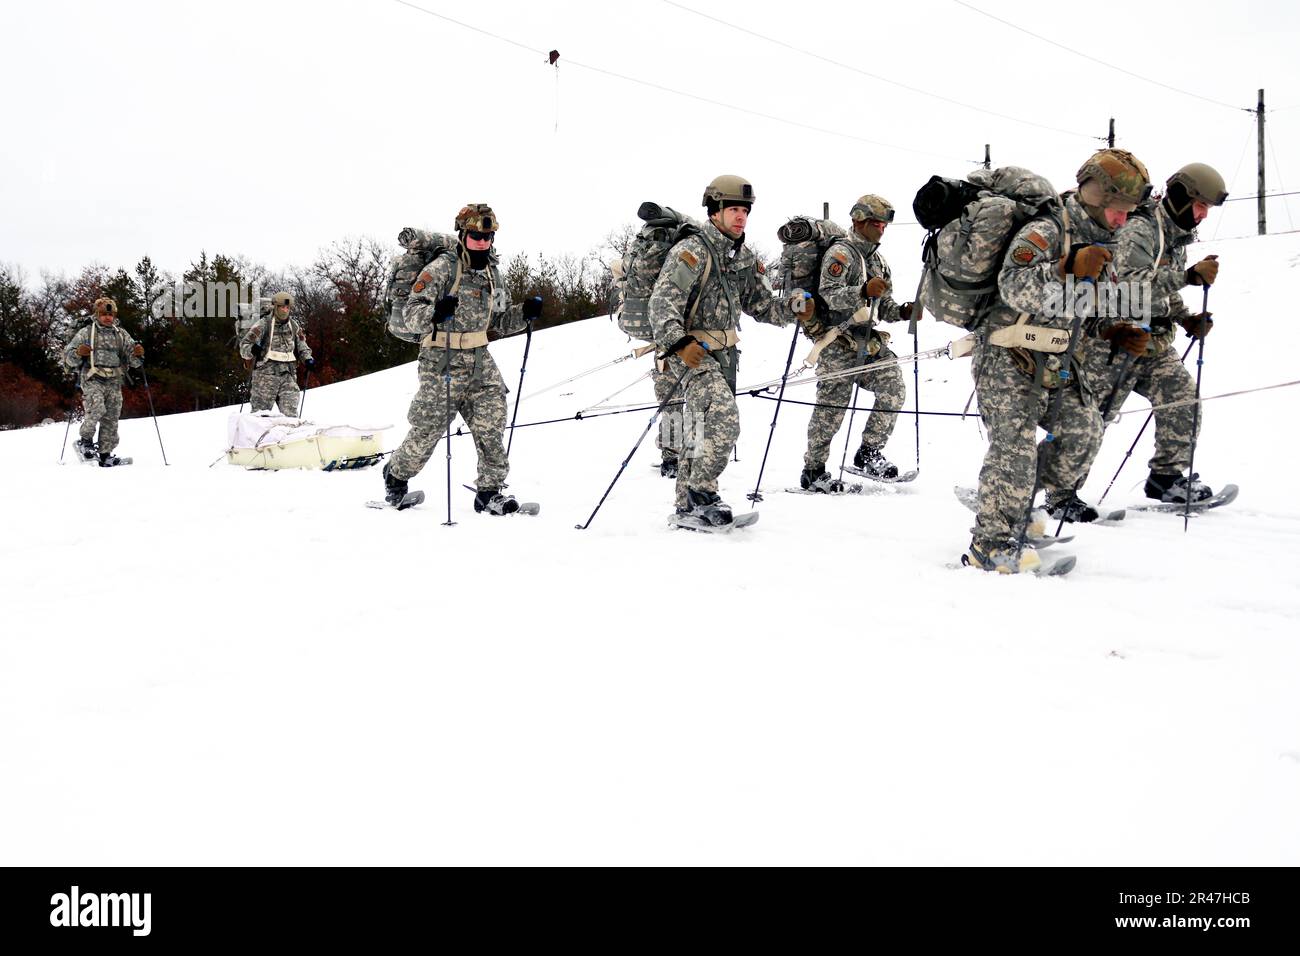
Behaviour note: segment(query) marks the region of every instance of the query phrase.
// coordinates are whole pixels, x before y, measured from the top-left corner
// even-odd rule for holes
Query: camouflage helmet
[[[294,300],[293,295],[285,291],[281,291],[274,294],[271,299],[273,307],[286,306],[292,308],[294,304]]]
[[[98,315],[100,314],[117,315],[117,305],[114,299],[110,297],[100,297],[95,300],[93,304],[93,312]]]
[[[454,225],[457,232],[477,231],[490,233],[499,230],[499,220],[489,205],[484,203],[472,203],[463,207],[456,216]]]
[[[713,179],[705,188],[701,204],[707,207],[721,209],[728,205],[742,204],[752,204],[755,199],[753,187],[746,179],[735,175],[722,175]]]
[[[1181,185],[1190,198],[1214,206],[1221,206],[1228,196],[1225,181],[1219,172],[1209,165],[1201,163],[1193,163],[1183,166],[1166,180],[1166,186]]]
[[[855,222],[874,220],[888,223],[892,222],[895,216],[895,211],[891,204],[882,197],[872,194],[867,194],[858,198],[852,207],[850,213],[850,218]]]
[[[1109,147],[1096,153],[1077,171],[1076,180],[1080,187],[1090,180],[1097,182],[1104,192],[1106,201],[1103,205],[1116,200],[1137,205],[1148,199],[1152,189],[1148,172],[1144,164],[1128,151]]]

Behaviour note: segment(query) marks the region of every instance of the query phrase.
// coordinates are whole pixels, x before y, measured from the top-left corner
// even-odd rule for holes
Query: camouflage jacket
[[[301,360],[310,360],[313,356],[300,325],[294,319],[277,320],[272,316],[258,318],[250,327],[241,339],[239,350],[241,357],[247,360],[256,359],[259,367],[270,361],[267,357],[271,352],[294,355]],[[268,322],[272,323],[265,349],[256,354],[266,330]],[[278,359],[277,364],[291,364]]]
[[[900,320],[899,305],[892,297],[892,282],[890,268],[879,252],[879,245],[852,235],[835,242],[828,248],[822,262],[818,290],[820,299],[830,311],[829,316],[818,313],[815,325],[804,328],[813,338],[830,327],[844,323],[867,301],[862,294],[862,286],[871,278],[880,277],[890,284],[890,289],[881,297],[877,314],[877,321],[894,322]]]
[[[138,368],[143,365],[143,360],[130,355],[137,343],[133,338],[119,323],[117,319],[109,326],[100,325],[97,320],[93,320],[78,330],[64,348],[63,357],[64,365],[70,369],[80,370],[81,381],[85,381],[91,374],[93,365],[95,377],[99,379],[117,379],[121,377],[123,367]],[[83,359],[76,351],[82,344],[92,347],[91,355]]]
[[[1173,342],[1175,321],[1190,314],[1179,291],[1187,286],[1187,246],[1196,240],[1196,230],[1186,230],[1174,223],[1160,203],[1135,212],[1117,234],[1117,246],[1115,254],[1115,269],[1120,280],[1150,281],[1153,347],[1161,350]]]
[[[795,318],[783,298],[775,298],[764,268],[747,245],[735,243],[710,221],[705,223],[700,234],[684,238],[669,250],[654,286],[649,302],[649,315],[659,350],[666,350],[688,333],[688,320],[692,329],[711,330],[735,330],[742,312],[762,322],[780,326],[788,325]],[[702,288],[698,288],[707,263],[708,274]],[[698,304],[692,318],[687,316],[697,298]]]
[[[461,261],[459,287],[453,292],[458,266],[458,256],[445,254],[426,265],[414,282],[401,319],[402,326],[410,332],[422,335],[440,331],[467,332],[483,332],[494,331],[506,335],[522,330],[525,324],[522,314],[522,304],[513,304],[502,276],[494,250],[487,267],[481,270],[470,269],[466,262]],[[435,304],[443,297],[454,293],[459,301],[452,318],[435,326],[433,320]]]
[[[1054,290],[1059,294],[1063,282],[1057,271],[1064,248],[1062,221],[1056,213],[1033,218],[1016,233],[1007,251],[998,278],[998,299],[985,316],[983,327],[986,331],[1014,324],[1020,313],[1029,313],[1031,324],[1069,330],[1074,319],[1068,310],[1054,316],[1046,314],[1050,293]],[[1086,212],[1072,191],[1063,195],[1072,246],[1100,244],[1114,250],[1115,234],[1095,222]],[[1113,270],[1105,274],[1113,281]]]

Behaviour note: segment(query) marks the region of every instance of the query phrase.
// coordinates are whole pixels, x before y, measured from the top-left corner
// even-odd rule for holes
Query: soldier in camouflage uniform
[[[125,369],[142,367],[144,350],[120,324],[115,299],[104,297],[94,301],[94,315],[91,322],[78,330],[64,348],[63,360],[66,367],[78,371],[84,415],[74,449],[84,462],[98,459],[100,466],[107,467],[117,464],[119,459],[112,454],[119,442],[118,425],[123,405],[122,386]],[[98,442],[94,439],[98,425]]]
[[[1078,171],[1079,190],[1064,193],[1060,208],[1031,220],[1018,230],[1007,251],[999,276],[997,298],[981,319],[973,363],[979,407],[990,441],[980,474],[977,518],[968,558],[976,567],[1010,573],[1033,570],[1042,564],[1033,550],[1023,542],[1037,477],[1050,496],[1073,494],[1074,476],[1100,440],[1101,424],[1093,395],[1079,369],[1080,342],[1069,342],[1061,352],[1040,351],[1044,345],[1058,349],[1075,322],[1074,308],[1052,310],[1050,302],[1069,300],[1062,290],[1077,282],[1114,281],[1109,244],[1129,213],[1150,194],[1150,184],[1145,167],[1127,151],[1111,149],[1097,153]],[[1037,426],[1051,426],[1049,408],[1057,390],[1062,389],[1052,445],[1039,456],[1035,444]],[[1068,361],[1068,378],[1060,378]]]
[[[457,247],[428,263],[416,279],[400,319],[404,332],[423,335],[418,365],[419,387],[408,412],[409,432],[383,469],[387,502],[397,504],[407,492],[409,480],[422,470],[457,412],[462,416],[472,434],[478,458],[475,511],[498,515],[517,512],[519,505],[514,496],[501,494],[509,469],[504,442],[507,387],[487,347],[489,329],[504,336],[521,330],[541,314],[542,300],[534,297],[521,304],[512,304],[493,246],[499,220],[487,204],[469,204],[456,215]],[[444,376],[451,370],[450,406]]]
[[[239,351],[247,366],[252,368],[250,404],[253,412],[269,411],[277,405],[282,416],[297,417],[300,406],[300,390],[297,383],[297,362],[300,358],[308,370],[314,367],[313,355],[300,326],[289,314],[295,301],[290,293],[282,291],[272,296],[272,315],[256,319],[240,341]]]
[[[851,209],[852,233],[829,246],[822,261],[818,290],[819,311],[813,321],[802,323],[804,332],[821,346],[816,368],[820,377],[869,365],[859,376],[817,381],[817,406],[810,417],[804,470],[799,481],[804,489],[820,492],[842,491],[842,483],[830,477],[825,468],[831,444],[842,422],[856,383],[863,389],[874,393],[873,408],[862,433],[861,444],[853,459],[856,467],[877,478],[896,479],[899,469],[881,453],[907,397],[901,370],[895,365],[872,371],[869,364],[897,358],[888,346],[889,334],[875,329],[875,321],[892,322],[911,319],[913,303],[897,304],[891,296],[891,272],[878,250],[884,232],[896,213],[885,199],[871,194],[860,197]],[[875,305],[874,317],[866,306]]]
[[[648,305],[658,347],[684,403],[675,501],[678,513],[694,515],[712,525],[730,524],[733,515],[718,493],[718,478],[725,469],[732,448],[739,435],[739,414],[734,395],[739,354],[737,324],[742,312],[768,324],[785,326],[806,308],[802,290],[788,299],[775,298],[764,268],[744,241],[746,224],[754,198],[752,184],[737,176],[726,175],[715,178],[705,189],[703,203],[710,216],[701,233],[684,239],[673,246],[665,259]]]
[[[1195,400],[1195,383],[1173,345],[1177,325],[1194,337],[1207,335],[1213,321],[1208,314],[1191,314],[1179,293],[1189,285],[1207,287],[1215,281],[1219,268],[1216,256],[1206,257],[1188,269],[1186,247],[1197,239],[1195,229],[1213,206],[1221,205],[1227,196],[1224,180],[1212,167],[1194,162],[1169,177],[1164,198],[1141,207],[1118,232],[1115,265],[1119,280],[1151,283],[1151,334],[1124,333],[1134,346],[1125,362],[1115,361],[1119,352],[1098,338],[1087,341],[1084,371],[1106,417],[1117,413],[1132,390],[1156,405]],[[1191,466],[1190,452],[1198,417],[1193,403],[1155,411],[1155,451],[1149,463],[1150,474],[1144,491],[1148,497],[1168,502],[1186,502],[1190,482],[1194,501],[1210,497],[1213,490],[1183,473]],[[1074,522],[1095,520],[1098,512],[1076,498],[1054,513]],[[1081,488],[1094,460],[1095,454],[1082,463],[1074,485]]]

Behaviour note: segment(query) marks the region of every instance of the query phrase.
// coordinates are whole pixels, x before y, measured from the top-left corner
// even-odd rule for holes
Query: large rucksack
[[[1010,166],[993,170],[976,169],[962,181],[933,176],[917,193],[912,206],[918,222],[929,231],[923,247],[923,274],[920,303],[939,320],[968,330],[973,329],[997,294],[997,280],[1006,251],[1017,230],[1033,217],[1059,208],[1059,197],[1050,182],[1029,170]]]
[[[787,293],[800,289],[818,297],[822,259],[831,245],[848,234],[844,229],[832,221],[803,216],[794,216],[778,229],[777,234],[782,244],[779,279],[781,288]],[[824,311],[824,307],[819,303],[818,307]]]
[[[403,341],[420,342],[424,335],[412,332],[403,327],[400,320],[413,285],[422,270],[432,262],[444,254],[455,253],[458,242],[456,235],[438,233],[407,227],[398,234],[398,242],[406,251],[394,258],[390,266],[388,283],[385,289],[385,300],[388,311],[388,331]]]
[[[631,337],[648,342],[654,342],[654,329],[649,317],[649,299],[668,252],[676,243],[689,236],[699,234],[702,227],[698,222],[670,208],[651,202],[643,202],[636,215],[645,223],[624,256],[610,267],[614,277],[615,295],[618,301],[618,328]],[[710,258],[706,262],[704,278],[711,267]]]

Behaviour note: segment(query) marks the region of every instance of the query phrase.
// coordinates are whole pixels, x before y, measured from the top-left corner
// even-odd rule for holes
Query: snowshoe
[[[80,461],[87,462],[95,461],[98,457],[97,448],[95,442],[85,442],[79,438],[73,442],[74,451]]]
[[[1049,502],[1046,509],[1049,515],[1058,521],[1088,523],[1096,521],[1100,515],[1096,508],[1086,503],[1075,494],[1071,492],[1068,496],[1055,502]]]
[[[845,483],[841,480],[832,478],[823,466],[814,468],[805,468],[800,477],[800,486],[802,490],[815,493],[834,494],[840,494],[846,491]]]
[[[1214,494],[1211,488],[1197,480],[1199,475],[1193,474],[1189,477],[1181,475],[1161,475],[1153,472],[1149,475],[1144,488],[1146,497],[1165,503],[1186,504],[1190,495],[1193,504],[1212,498]]]
[[[399,511],[406,510],[422,503],[425,499],[425,492],[417,490],[407,493],[394,502],[386,500],[382,501],[367,501],[365,506],[375,509],[391,508]]]
[[[1131,510],[1138,512],[1162,512],[1180,514],[1189,511],[1193,514],[1220,507],[1232,503],[1237,498],[1239,491],[1238,485],[1228,484],[1219,493],[1192,502],[1189,507],[1185,501],[1163,502],[1154,502],[1134,506]]]
[[[881,480],[890,480],[899,478],[899,471],[896,465],[888,461],[878,449],[863,445],[857,451],[854,456],[853,463],[859,474],[865,477]]]
[[[669,527],[714,534],[728,534],[737,529],[744,528],[756,523],[760,514],[757,510],[736,515],[731,522],[723,525],[712,525],[704,518],[687,511],[675,513],[669,517]]]
[[[981,547],[973,542],[968,551],[962,558],[962,563],[982,570],[1008,574],[1036,572],[1041,566],[1042,562],[1035,549],[1031,547],[1017,548],[1015,542],[1008,542],[991,547]]]
[[[513,495],[502,495],[498,489],[492,488],[490,489],[481,489],[476,492],[474,503],[474,509],[476,513],[486,512],[492,515],[505,515],[514,513],[520,510],[520,504]]]
[[[100,467],[112,467],[128,465],[132,464],[133,458],[119,457],[106,452],[98,454],[98,463]]]
[[[390,470],[391,462],[384,464],[382,472],[385,486],[385,501],[388,505],[399,508],[408,494],[408,480],[398,478],[392,475]]]
[[[710,526],[717,527],[731,524],[734,520],[730,506],[723,502],[717,493],[687,488],[688,508],[684,511],[679,511],[678,514],[694,518]]]

